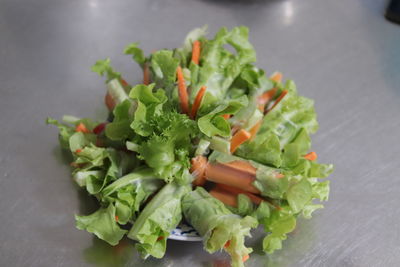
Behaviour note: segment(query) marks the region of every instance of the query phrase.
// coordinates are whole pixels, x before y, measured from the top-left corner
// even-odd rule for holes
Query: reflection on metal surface
[[[89,6],[92,8],[97,8],[98,6],[98,1],[96,0],[89,0]]]
[[[283,21],[285,25],[289,25],[292,24],[293,20],[294,11],[293,4],[291,1],[287,1],[283,3]]]

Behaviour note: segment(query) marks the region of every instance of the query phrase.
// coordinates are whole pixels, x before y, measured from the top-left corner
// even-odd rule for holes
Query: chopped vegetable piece
[[[150,83],[150,72],[149,67],[147,63],[144,63],[143,68],[143,84],[145,85],[149,85]]]
[[[308,160],[313,161],[317,159],[317,154],[315,152],[311,152],[307,154],[303,157]]]
[[[91,132],[86,128],[85,124],[81,123],[80,123],[76,126],[75,130],[76,132],[89,133]]]
[[[93,130],[93,133],[96,134],[101,134],[104,130],[107,124],[108,123],[102,123],[98,124]]]
[[[197,65],[199,64],[200,55],[201,49],[201,42],[198,40],[197,40],[193,42],[192,55],[192,62]]]
[[[202,100],[206,90],[206,87],[204,86],[202,86],[197,95],[193,104],[190,115],[191,119],[195,119]]]
[[[177,73],[178,87],[180,100],[181,110],[184,114],[189,114],[189,102],[187,90],[183,74],[182,69],[179,65],[177,69]]]
[[[207,160],[205,157],[201,156],[194,157],[191,161],[192,166],[190,170],[191,173],[195,178],[192,184],[196,186],[201,186],[205,184],[206,182],[205,175],[205,171],[207,167]]]
[[[251,133],[243,129],[241,129],[232,137],[231,142],[231,153],[234,153],[239,146],[251,138]]]
[[[266,114],[272,110],[285,96],[288,92],[288,90],[283,90],[285,91],[282,91],[281,95],[278,97],[274,103],[271,108],[270,108],[264,113]]]
[[[213,182],[218,183],[229,185],[233,187],[240,188],[246,191],[253,193],[259,194],[261,192],[251,184],[255,181],[255,175],[246,171],[241,170],[237,169],[225,164],[219,163],[209,163],[205,171],[205,175],[206,179]]]
[[[226,205],[234,207],[237,207],[237,196],[231,193],[224,191],[216,189],[212,189],[209,193],[210,193],[210,195],[219,200]]]

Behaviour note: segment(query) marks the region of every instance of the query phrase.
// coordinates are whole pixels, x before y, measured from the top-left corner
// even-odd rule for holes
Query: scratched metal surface
[[[258,52],[258,65],[270,72],[278,70],[296,81],[300,92],[315,99],[321,129],[313,138],[313,144],[322,162],[332,162],[337,166],[332,178],[331,197],[324,210],[318,211],[311,221],[300,220],[297,229],[284,244],[284,249],[271,256],[263,255],[260,251],[261,236],[256,232],[253,243],[257,249],[246,266],[400,266],[400,178],[400,144],[400,26],[386,22],[382,16],[386,3],[382,0],[344,0],[326,1],[314,0],[260,1],[175,0],[121,1],[79,0],[63,1],[44,0],[38,1],[0,0],[0,217],[0,266],[222,266],[227,257],[223,254],[209,255],[203,251],[200,243],[170,241],[165,259],[142,262],[133,249],[133,244],[126,240],[116,250],[85,232],[75,230],[73,213],[90,213],[96,204],[72,184],[66,158],[58,147],[55,129],[44,125],[44,118],[50,115],[59,119],[64,114],[102,118],[106,113],[102,105],[104,90],[103,81],[88,70],[95,60],[109,56],[115,65],[132,82],[140,78],[139,68],[132,64],[129,58],[122,56],[122,49],[128,42],[139,41],[148,51],[165,47],[177,47],[191,28],[208,23],[213,34],[220,26],[246,25],[251,28],[250,38]]]

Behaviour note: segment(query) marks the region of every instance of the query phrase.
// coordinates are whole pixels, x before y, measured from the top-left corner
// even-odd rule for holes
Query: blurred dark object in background
[[[398,23],[400,24],[400,0],[391,0],[388,7],[386,11],[385,17],[389,20],[393,22]]]

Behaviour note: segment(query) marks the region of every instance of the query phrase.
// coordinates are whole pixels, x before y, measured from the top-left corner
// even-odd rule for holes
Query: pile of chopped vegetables
[[[310,134],[315,133],[318,127],[312,100],[299,95],[292,80],[283,81],[282,73],[275,72],[269,78],[264,71],[254,66],[256,59],[255,52],[248,40],[248,28],[238,26],[230,31],[223,27],[211,40],[205,38],[206,28],[198,28],[189,33],[181,48],[155,51],[146,57],[136,42],[127,46],[124,52],[143,68],[143,83],[132,86],[110,66],[110,59],[97,61],[92,70],[106,77],[107,90],[105,103],[111,114],[106,122],[64,115],[63,124],[49,117],[46,122],[58,126],[61,146],[72,153],[73,180],[101,203],[99,210],[89,215],[76,216],[77,228],[86,230],[112,245],[116,245],[125,235],[137,242],[136,247],[144,258],[151,256],[162,259],[166,250],[166,241],[172,230],[183,220],[192,225],[203,238],[204,248],[210,253],[223,250],[230,254],[233,266],[243,266],[252,250],[244,245],[245,237],[250,235],[250,230],[260,225],[265,229],[263,251],[270,253],[282,247],[282,242],[295,227],[298,216],[310,218],[313,211],[323,207],[319,202],[328,200],[329,181],[321,179],[332,173],[332,165],[317,163],[317,154],[310,151]]]

